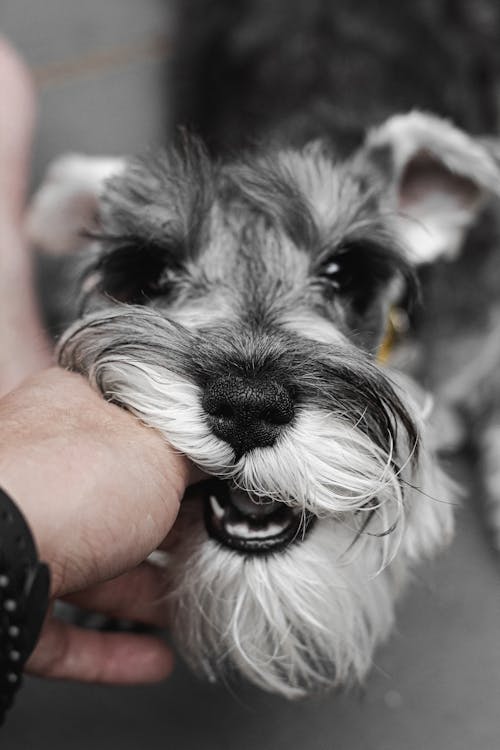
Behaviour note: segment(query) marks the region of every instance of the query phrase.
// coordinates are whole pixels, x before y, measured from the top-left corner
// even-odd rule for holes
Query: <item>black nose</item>
[[[291,421],[294,415],[294,405],[289,389],[275,380],[267,378],[250,378],[228,375],[216,379],[207,386],[203,399],[203,407],[209,416],[210,427],[216,435],[230,444],[239,455],[254,448],[272,445],[280,434],[282,427]]]

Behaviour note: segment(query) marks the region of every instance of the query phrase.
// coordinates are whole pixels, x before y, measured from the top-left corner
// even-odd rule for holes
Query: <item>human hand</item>
[[[133,416],[100,398],[80,376],[54,368],[39,374],[0,400],[0,485],[13,497],[27,519],[35,537],[41,557],[52,570],[52,599],[64,598],[81,607],[158,626],[166,625],[161,599],[164,594],[161,571],[143,561],[162,541],[174,522],[186,485],[197,478],[187,459],[175,453],[157,432],[140,424]],[[163,678],[171,669],[171,653],[162,641],[148,636],[83,630],[49,616],[37,646],[27,666],[29,672],[44,676],[117,683],[151,681]]]

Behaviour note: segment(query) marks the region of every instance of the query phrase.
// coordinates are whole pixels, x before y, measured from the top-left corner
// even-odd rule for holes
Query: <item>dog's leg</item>
[[[91,157],[75,154],[69,154],[58,158],[48,167],[44,180],[32,200],[27,217],[26,226],[28,237],[36,247],[50,254],[64,254],[78,249],[85,244],[85,233],[96,229],[97,204],[99,195],[107,179],[123,171],[126,161],[121,158]]]
[[[481,434],[479,441],[479,468],[484,490],[485,519],[489,529],[494,548],[500,552],[500,415],[497,411],[488,421]]]

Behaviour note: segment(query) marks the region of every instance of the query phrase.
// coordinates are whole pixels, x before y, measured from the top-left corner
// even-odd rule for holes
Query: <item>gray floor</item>
[[[414,585],[401,605],[398,629],[388,645],[377,654],[376,664],[364,692],[318,700],[302,704],[290,704],[243,688],[237,695],[199,683],[181,667],[168,683],[154,688],[102,688],[29,680],[0,739],[1,750],[31,750],[135,748],[157,746],[183,749],[338,750],[498,750],[500,746],[500,567],[487,550],[470,504],[458,513],[458,534],[451,548],[437,561],[418,571]],[[2,0],[0,27],[30,59],[40,84],[41,111],[34,160],[34,182],[52,157],[66,149],[111,154],[129,153],[162,141],[165,130],[166,95],[165,60],[169,50],[167,0],[45,0]],[[463,460],[454,470],[466,472]]]

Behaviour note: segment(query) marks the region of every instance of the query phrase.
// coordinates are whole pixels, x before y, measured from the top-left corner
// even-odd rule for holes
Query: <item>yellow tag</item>
[[[377,354],[377,361],[382,364],[387,363],[394,348],[403,334],[408,331],[409,323],[406,312],[400,308],[396,307],[392,307],[388,316],[386,330]]]

